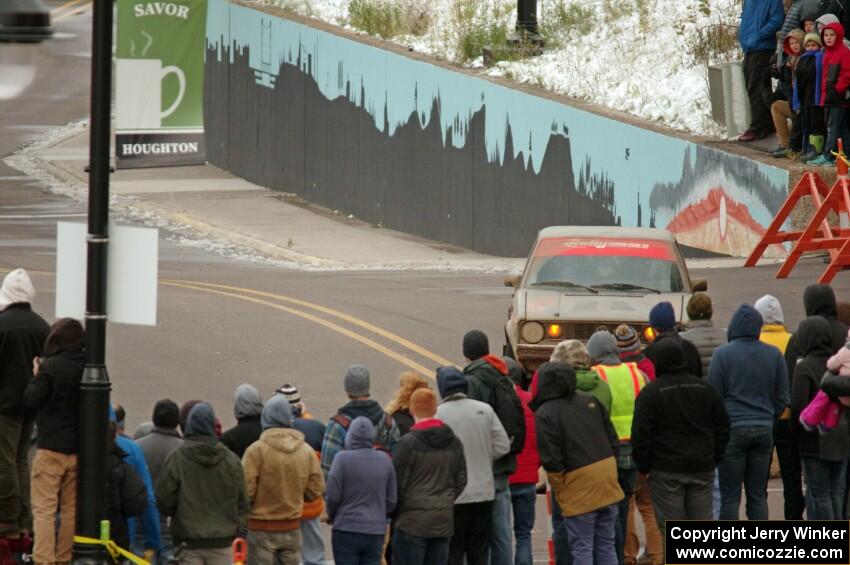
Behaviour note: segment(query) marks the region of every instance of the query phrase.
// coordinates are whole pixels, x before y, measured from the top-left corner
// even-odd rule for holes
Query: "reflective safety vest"
[[[597,365],[593,367],[597,372],[602,380],[609,385],[612,397],[612,406],[610,418],[620,440],[630,440],[635,401],[637,396],[646,384],[636,364],[629,362],[614,366]]]

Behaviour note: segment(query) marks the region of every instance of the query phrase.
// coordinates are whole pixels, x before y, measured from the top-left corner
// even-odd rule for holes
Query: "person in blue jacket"
[[[128,538],[131,544],[131,548],[124,548],[139,554],[143,554],[147,561],[152,562],[160,550],[161,545],[160,519],[155,497],[154,489],[142,449],[135,441],[121,434],[116,436],[116,446],[127,455],[123,460],[135,470],[144,483],[148,499],[148,504],[143,514],[138,518],[128,518]],[[134,547],[139,520],[141,520],[141,525],[143,537],[143,548]],[[110,422],[116,422],[116,415],[114,409],[110,405]]]
[[[782,0],[745,0],[738,35],[740,44],[744,54],[743,67],[751,114],[750,126],[738,139],[742,141],[752,141],[764,138],[773,131],[770,107],[772,100],[772,88],[769,70],[771,57],[777,49],[777,33],[783,25],[784,15]]]

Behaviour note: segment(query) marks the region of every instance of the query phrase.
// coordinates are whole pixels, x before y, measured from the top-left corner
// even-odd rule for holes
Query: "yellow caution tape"
[[[105,547],[107,551],[115,562],[119,561],[119,556],[123,556],[136,565],[151,565],[147,561],[120,547],[112,540],[105,540],[74,535],[74,542],[87,545],[99,545]]]

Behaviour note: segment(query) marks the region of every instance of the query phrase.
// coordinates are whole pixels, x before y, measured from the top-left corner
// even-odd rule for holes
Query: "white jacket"
[[[463,445],[467,471],[467,485],[454,504],[461,504],[491,501],[495,499],[495,488],[493,470],[493,462],[508,453],[510,449],[510,441],[499,419],[491,407],[486,403],[467,398],[463,393],[448,396],[438,408],[436,417],[449,426]]]

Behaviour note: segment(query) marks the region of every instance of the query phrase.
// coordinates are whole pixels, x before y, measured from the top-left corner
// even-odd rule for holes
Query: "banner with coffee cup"
[[[118,168],[128,168],[205,163],[203,124],[203,97],[206,0],[118,0],[118,20],[115,74],[116,110],[116,155]]]

